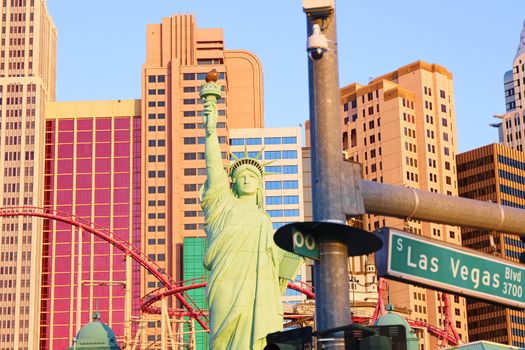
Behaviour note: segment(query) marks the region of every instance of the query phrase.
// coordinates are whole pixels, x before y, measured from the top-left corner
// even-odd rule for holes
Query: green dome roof
[[[100,314],[96,311],[93,317],[93,321],[83,326],[77,334],[75,344],[68,349],[101,350],[120,350],[113,330],[107,325],[100,321]]]
[[[389,313],[379,318],[378,318],[374,325],[377,326],[385,326],[398,325],[402,325],[406,327],[407,329],[411,329],[408,323],[404,318],[397,314],[391,313]]]
[[[388,304],[386,308],[388,312],[387,314],[378,318],[374,324],[374,326],[391,326],[400,325],[404,326],[406,331],[407,349],[412,350],[417,350],[419,347],[419,339],[415,336],[414,332],[408,323],[403,317],[392,312],[394,308],[392,304]]]

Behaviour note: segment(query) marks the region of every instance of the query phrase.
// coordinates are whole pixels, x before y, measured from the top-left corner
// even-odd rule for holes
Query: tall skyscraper
[[[501,115],[496,115],[497,118],[501,119],[501,122],[494,125],[498,127],[499,131],[500,143],[516,149],[522,151],[524,150],[525,124],[525,32],[525,21],[524,23],[516,55],[513,62],[513,68],[504,74],[504,84],[506,113]]]
[[[46,111],[45,147],[46,151],[44,204],[49,209],[72,214],[88,223],[92,222],[108,234],[140,247],[140,162],[141,139],[140,100],[118,100],[120,101],[58,102],[48,104]],[[98,237],[62,222],[44,220],[42,255],[42,285],[40,319],[40,349],[63,349],[70,346],[80,327],[89,321],[94,311],[99,311],[103,319],[115,332],[119,341],[129,346],[138,326],[130,321],[139,317],[140,291],[140,266],[116,247]]]
[[[427,191],[457,196],[455,156],[457,152],[452,74],[442,66],[418,61],[374,79],[366,87],[355,83],[341,88],[342,123],[345,159],[363,163],[363,177],[369,180],[407,186]],[[411,310],[411,319],[441,327],[445,325],[445,306],[441,293],[427,289],[397,282],[389,281],[389,293],[393,304]],[[405,220],[369,215],[364,216],[364,228],[370,231],[386,226],[408,230],[414,233],[455,244],[461,244],[460,229],[456,227],[413,220],[409,217]],[[449,296],[452,323],[464,342],[468,340],[465,298]],[[352,274],[364,276],[369,265],[373,263],[373,257],[351,257]],[[437,348],[436,339],[425,333],[418,332],[426,349]]]
[[[228,129],[241,128],[263,127],[262,69],[259,60],[248,51],[224,49],[223,29],[198,29],[193,15],[176,15],[169,18],[164,18],[160,24],[147,25],[146,61],[142,70],[142,138],[143,142],[142,151],[142,250],[177,280],[182,280],[182,249],[184,237],[204,236],[202,212],[198,200],[198,189],[205,182],[204,139],[201,116],[203,105],[198,93],[208,71],[216,69],[219,75],[218,83],[223,87],[223,97],[218,102],[219,113],[218,132],[224,159],[228,159]],[[161,286],[151,275],[144,273],[142,295]],[[158,338],[155,322],[151,320],[148,324],[147,339],[151,344]],[[174,302],[171,307],[177,306]]]
[[[55,99],[55,88],[57,33],[52,20],[48,14],[44,0],[5,0],[2,6],[2,35],[0,49],[0,112],[1,122],[0,139],[1,167],[4,173],[0,181],[0,191],[4,207],[13,206],[43,206],[43,196],[44,148],[39,145],[44,145],[44,109],[47,102]],[[40,321],[40,294],[42,222],[39,218],[1,218],[0,271],[0,341],[2,349],[38,349],[38,332]]]
[[[493,144],[459,154],[457,160],[459,191],[460,196],[483,201],[489,201],[508,206],[525,209],[525,153],[500,144]],[[514,310],[504,307],[473,300],[468,300],[467,307],[468,313],[469,337],[472,341],[481,340],[488,340],[525,348],[525,312]],[[525,246],[517,236],[490,231],[467,228],[462,228],[463,245],[487,253],[496,255],[514,261],[518,261],[519,254],[525,250]]]

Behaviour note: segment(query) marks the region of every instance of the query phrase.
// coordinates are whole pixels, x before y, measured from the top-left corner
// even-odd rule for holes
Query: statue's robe
[[[219,175],[222,179],[213,179],[214,186],[210,189],[205,183],[201,197],[201,204],[205,213],[205,228],[209,244],[204,263],[210,273],[206,290],[210,309],[210,348],[215,350],[228,349],[262,349],[265,345],[266,334],[282,330],[283,316],[279,269],[284,252],[273,243],[273,229],[269,216],[257,206],[244,203],[231,193],[227,176],[225,172]]]

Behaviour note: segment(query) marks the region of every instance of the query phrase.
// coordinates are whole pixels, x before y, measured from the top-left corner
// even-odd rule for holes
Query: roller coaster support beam
[[[167,350],[167,327],[166,320],[168,313],[167,297],[166,299],[165,297],[161,299],[161,350]]]

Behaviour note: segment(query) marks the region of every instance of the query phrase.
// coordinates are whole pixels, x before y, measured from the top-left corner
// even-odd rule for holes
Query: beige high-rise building
[[[263,127],[262,67],[257,57],[249,52],[241,50],[225,50],[223,29],[198,29],[194,15],[176,15],[168,18],[163,18],[162,23],[148,25],[146,59],[142,72],[143,87],[142,92],[142,199],[142,251],[166,269],[169,274],[177,280],[182,278],[182,252],[183,238],[204,236],[203,225],[204,220],[198,199],[198,189],[205,182],[204,137],[201,114],[203,107],[199,94],[200,86],[205,80],[206,73],[213,69],[219,72],[218,82],[223,88],[223,98],[218,101],[218,134],[224,159],[228,159],[228,129]],[[160,286],[154,277],[144,273],[142,295]],[[148,342],[155,342],[157,335],[153,330],[156,326],[155,321],[146,323],[153,331],[148,331]]]
[[[52,20],[48,14],[44,0],[12,0],[3,2],[0,69],[0,140],[0,167],[4,173],[0,180],[0,193],[3,207],[16,206],[43,206],[43,189],[44,129],[45,125],[44,110],[46,102],[55,99],[57,33]],[[42,222],[39,218],[1,218],[0,271],[0,343],[2,349],[38,349],[39,329]]]
[[[402,185],[427,191],[457,196],[456,168],[455,157],[457,151],[452,74],[442,66],[417,61],[375,79],[367,85],[352,84],[341,88],[341,124],[346,159],[363,163],[363,175],[365,179],[386,183]],[[410,319],[443,328],[445,322],[445,304],[440,292],[388,280],[388,289],[392,303],[396,306],[411,310]],[[364,228],[370,231],[386,226],[399,228],[421,235],[455,244],[461,245],[461,232],[458,227],[417,221],[409,218],[405,220],[371,215],[364,215]],[[468,340],[465,298],[451,295],[447,298],[450,305],[450,320],[464,342]],[[373,262],[372,257],[363,256],[351,258],[351,271],[357,276],[365,273],[367,265]],[[438,339],[420,331],[418,335],[421,339],[421,349],[435,349],[438,345]]]

